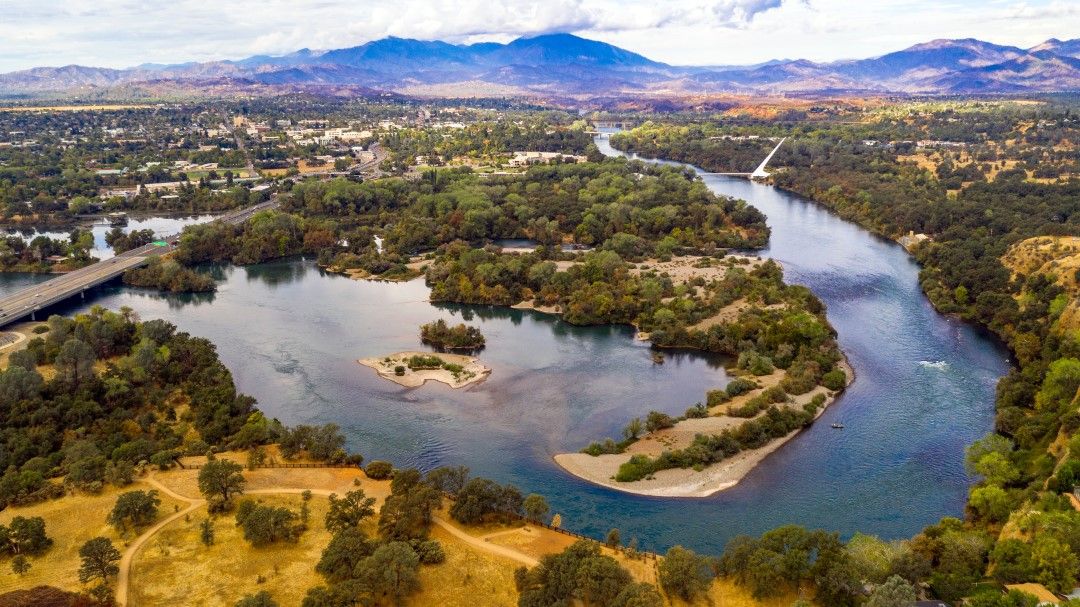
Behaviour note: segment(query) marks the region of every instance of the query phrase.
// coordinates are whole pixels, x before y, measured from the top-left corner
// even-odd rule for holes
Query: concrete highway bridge
[[[45,282],[26,288],[0,299],[0,328],[28,317],[35,319],[38,311],[77,295],[85,297],[85,291],[123,274],[126,270],[147,264],[154,257],[158,257],[175,251],[179,243],[179,234],[123,253],[116,256],[58,276]],[[225,214],[214,220],[234,224],[242,223],[258,212],[276,208],[278,201],[274,198],[266,202]]]

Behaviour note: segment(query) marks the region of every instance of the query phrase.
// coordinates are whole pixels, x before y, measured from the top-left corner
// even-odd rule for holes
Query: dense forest
[[[624,161],[609,162],[536,166],[521,175],[483,178],[466,168],[431,170],[419,181],[391,178],[359,183],[345,179],[300,182],[284,195],[280,212],[262,212],[242,226],[207,224],[185,228],[176,259],[186,265],[212,260],[246,264],[298,253],[315,254],[323,266],[363,269],[375,275],[402,272],[410,257],[458,241],[480,245],[501,239],[528,238],[547,246],[573,242],[584,247],[597,246],[635,257],[686,250],[710,253],[729,247],[762,247],[769,235],[761,213],[741,201],[713,196],[700,182],[684,171]],[[378,255],[372,236],[384,233],[384,252]]]
[[[193,337],[162,320],[139,321],[128,308],[113,312],[97,307],[72,319],[53,315],[24,349],[9,354],[7,367],[0,372],[0,451],[0,504],[27,503],[65,494],[65,486],[96,492],[107,482],[118,486],[130,483],[136,467],[148,464],[169,468],[180,455],[203,455],[212,449],[246,449],[271,442],[281,442],[284,454],[312,448],[317,435],[321,459],[343,460],[347,455],[340,448],[344,442],[334,426],[317,431],[306,427],[287,429],[275,420],[268,420],[257,410],[254,399],[235,390],[231,375],[208,340]]]
[[[772,124],[728,129],[721,123],[666,125],[650,123],[611,139],[621,149],[692,162],[708,170],[726,170],[734,164],[745,170],[743,153],[717,134],[726,133],[792,137],[773,160],[773,179],[778,186],[800,193],[883,235],[896,238],[909,233],[925,235],[908,243],[921,266],[921,286],[937,308],[989,327],[1014,350],[1017,367],[998,383],[996,433],[968,448],[968,471],[981,480],[971,489],[965,520],[945,519],[904,544],[911,555],[898,554],[876,577],[883,584],[892,573],[912,583],[927,582],[934,595],[950,601],[978,593],[985,577],[1004,583],[1038,581],[1058,592],[1070,592],[1080,571],[1080,516],[1067,499],[1077,485],[1080,462],[1080,338],[1076,327],[1060,321],[1071,295],[1054,269],[1014,274],[1001,260],[1014,244],[1035,236],[1080,236],[1080,181],[1075,153],[1068,153],[1080,132],[1075,109],[1050,103],[1025,106],[1007,104],[959,108],[952,105],[892,107],[860,123]],[[1020,599],[986,594],[970,604],[991,605],[1026,604]],[[742,549],[734,542],[728,553]]]

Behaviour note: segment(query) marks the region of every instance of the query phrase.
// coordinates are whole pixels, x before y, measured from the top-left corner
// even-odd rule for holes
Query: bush
[[[703,403],[698,403],[693,406],[688,408],[685,413],[685,417],[689,419],[702,418],[708,417],[708,409]]]
[[[729,382],[725,389],[725,391],[729,397],[734,397],[739,396],[757,388],[757,384],[752,380],[746,378],[736,377]]]
[[[409,358],[407,362],[408,367],[413,370],[420,370],[441,369],[444,363],[442,359],[438,356],[422,355],[414,355]]]
[[[406,367],[402,365],[396,365],[394,371],[396,376],[403,376],[405,373]]]
[[[434,540],[414,540],[411,545],[414,551],[417,555],[421,564],[429,565],[442,564],[446,559],[446,555],[440,543]]]
[[[708,407],[714,407],[728,402],[732,397],[726,391],[721,389],[719,390],[709,390],[706,395],[707,399],[706,403]]]
[[[631,457],[631,459],[620,466],[615,476],[616,482],[631,482],[643,479],[652,474],[655,470],[653,462],[646,456],[638,454]]]
[[[365,469],[365,472],[370,479],[377,480],[384,480],[390,478],[393,472],[393,466],[388,462],[380,460],[376,460],[369,462]]]
[[[648,432],[654,432],[663,429],[672,427],[675,423],[672,417],[664,413],[656,411],[650,411],[646,418],[645,427]]]
[[[840,369],[834,369],[823,375],[822,380],[822,385],[830,390],[837,391],[846,387],[847,380],[846,373]]]
[[[773,362],[770,358],[753,351],[748,351],[740,354],[737,364],[738,368],[745,369],[756,376],[761,376],[771,374],[775,369]]]
[[[620,453],[624,450],[613,439],[609,438],[602,442],[592,442],[589,446],[582,450],[583,453],[594,456],[598,456],[604,454],[613,454]]]

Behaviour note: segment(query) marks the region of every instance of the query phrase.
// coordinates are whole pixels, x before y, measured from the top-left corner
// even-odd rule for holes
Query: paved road
[[[144,265],[153,257],[170,253],[176,250],[180,236],[173,236],[165,240],[146,245],[111,258],[59,276],[43,283],[26,288],[0,300],[0,328],[31,315],[36,312],[119,276],[126,270]],[[235,224],[242,223],[259,211],[275,208],[278,202],[275,198],[263,203],[228,213],[215,220]]]

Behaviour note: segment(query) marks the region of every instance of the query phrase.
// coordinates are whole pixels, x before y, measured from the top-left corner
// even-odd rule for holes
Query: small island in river
[[[446,384],[452,388],[460,388],[483,381],[491,373],[491,369],[482,364],[477,358],[456,354],[419,352],[408,351],[375,358],[364,358],[357,360],[360,364],[375,369],[381,377],[406,387],[418,387],[430,380]]]

